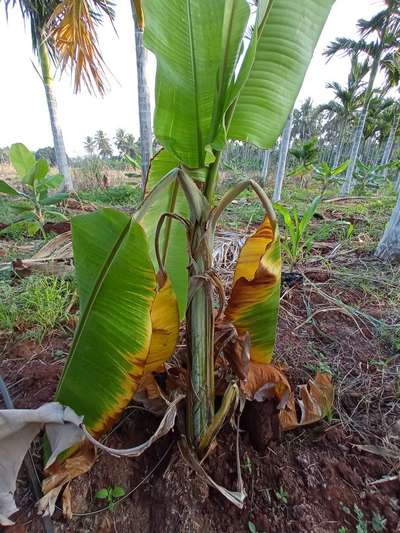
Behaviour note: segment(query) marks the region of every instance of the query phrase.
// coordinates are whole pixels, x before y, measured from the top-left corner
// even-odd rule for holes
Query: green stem
[[[223,152],[217,151],[214,152],[215,157],[215,161],[210,166],[206,181],[206,185],[205,187],[204,194],[211,205],[213,203],[215,190],[217,183],[219,166],[222,153]]]
[[[187,423],[188,435],[193,446],[197,448],[214,416],[214,324],[212,294],[212,283],[207,273],[211,266],[210,261],[210,255],[206,239],[206,229],[204,224],[198,223],[194,227],[192,239],[192,257],[189,272],[190,286],[189,291],[189,303],[186,315],[186,326],[189,361],[188,375],[190,375],[191,382],[188,388]]]
[[[210,205],[212,205],[214,198],[215,189],[217,184],[219,166],[221,158],[222,151],[218,151],[214,151],[215,160],[212,165],[210,165],[208,173],[206,180],[206,184],[205,188],[204,193]],[[228,131],[231,123],[238,100],[238,95],[226,112],[225,123],[226,131]]]

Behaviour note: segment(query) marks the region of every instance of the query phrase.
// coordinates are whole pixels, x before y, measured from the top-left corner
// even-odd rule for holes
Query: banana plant
[[[153,158],[147,177],[144,201],[132,218],[111,208],[76,217],[72,222],[73,245],[80,299],[80,319],[68,361],[58,388],[57,399],[84,417],[86,427],[94,436],[100,436],[114,423],[134,394],[146,374],[163,369],[163,364],[174,352],[181,322],[185,320],[187,351],[186,368],[187,384],[186,396],[187,438],[197,452],[206,448],[221,417],[220,411],[215,412],[215,332],[217,327],[230,328],[232,339],[248,353],[252,364],[265,365],[272,360],[278,311],[281,265],[278,227],[271,203],[257,183],[245,180],[232,189],[218,202],[215,194],[222,150],[229,139],[250,142],[264,149],[273,148],[297,96],[319,35],[334,0],[259,0],[256,6],[244,0],[142,0],[145,24],[144,43],[157,59],[154,132],[163,149]],[[225,301],[224,287],[212,265],[212,248],[219,217],[227,205],[248,186],[252,189],[265,209],[265,219],[246,242],[238,259],[229,301]]]
[[[54,207],[69,195],[65,193],[61,193],[49,195],[50,190],[60,187],[64,179],[62,175],[48,175],[49,167],[47,160],[42,158],[36,161],[33,152],[29,151],[27,147],[21,143],[16,143],[11,146],[10,151],[10,160],[17,174],[25,191],[17,190],[4,180],[0,180],[0,193],[6,194],[22,201],[22,203],[16,202],[10,204],[13,209],[19,213],[18,220],[6,227],[7,231],[22,224],[26,225],[30,236],[34,235],[40,231],[44,239],[46,239],[46,235],[44,227],[47,217],[51,217],[66,220],[66,217]]]

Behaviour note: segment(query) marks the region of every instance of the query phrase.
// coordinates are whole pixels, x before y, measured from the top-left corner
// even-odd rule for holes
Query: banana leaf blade
[[[135,392],[143,375],[151,340],[151,310],[156,290],[156,279],[144,232],[140,225],[126,215],[113,209],[104,209],[97,212],[76,217],[72,221],[73,246],[80,299],[81,316],[67,364],[60,382],[56,397],[57,401],[74,409],[78,414],[83,415],[86,427],[95,435],[99,435],[108,429],[118,417]]]
[[[252,362],[261,363],[269,363],[272,359],[275,341],[278,316],[280,292],[281,263],[279,233],[277,226],[271,224],[270,219],[266,216],[263,222],[252,236],[248,238],[241,251],[235,271],[231,296],[225,312],[226,318],[236,326],[239,335],[249,332],[251,345],[250,357]]]

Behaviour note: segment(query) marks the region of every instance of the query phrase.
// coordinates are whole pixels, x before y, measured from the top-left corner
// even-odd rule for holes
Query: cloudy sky
[[[101,44],[106,61],[112,73],[109,92],[104,98],[94,97],[84,92],[78,95],[73,94],[71,81],[68,75],[56,81],[55,88],[67,152],[72,156],[83,154],[83,140],[86,135],[91,135],[98,129],[104,129],[111,138],[119,126],[138,136],[138,124],[136,78],[133,25],[129,0],[118,0],[116,24],[118,36],[108,26],[100,31]],[[31,150],[52,144],[52,140],[44,91],[38,75],[35,70],[36,58],[32,55],[29,27],[25,27],[18,10],[13,9],[7,22],[4,11],[0,11],[0,62],[1,70],[0,97],[1,106],[0,119],[0,147],[23,141]],[[335,58],[327,64],[322,54],[328,43],[339,36],[357,37],[356,22],[358,18],[369,18],[383,7],[382,0],[336,0],[322,34],[306,76],[299,98],[300,102],[310,95],[317,104],[327,100],[331,97],[325,86],[328,81],[345,82],[349,68],[349,58]],[[154,74],[154,64],[149,68]]]

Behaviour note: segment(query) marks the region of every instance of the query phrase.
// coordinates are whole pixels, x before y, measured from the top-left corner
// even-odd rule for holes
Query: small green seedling
[[[354,511],[357,521],[356,529],[356,533],[368,533],[368,526],[363,512],[355,503],[354,507]]]
[[[95,496],[97,499],[106,500],[108,504],[108,509],[113,512],[116,501],[120,498],[125,495],[125,490],[119,486],[113,487],[106,487],[101,489],[96,492]]]
[[[281,488],[277,491],[275,491],[275,495],[280,502],[285,505],[289,504],[288,503],[288,496],[289,496],[286,490],[285,491],[283,487],[279,487]]]
[[[0,180],[0,193],[15,197],[23,202],[10,205],[21,215],[16,222],[7,227],[7,231],[23,224],[27,225],[28,233],[32,236],[40,231],[45,240],[46,236],[44,229],[46,218],[50,216],[64,220],[68,219],[64,215],[55,209],[54,206],[66,198],[68,195],[64,193],[55,194],[49,197],[49,191],[60,186],[64,179],[62,175],[48,176],[49,166],[47,160],[43,159],[36,160],[34,154],[30,151],[22,143],[12,144],[10,151],[10,160],[18,176],[21,180],[25,192],[16,189],[3,180]]]
[[[374,513],[372,517],[372,526],[373,530],[377,533],[379,533],[383,532],[386,528],[387,519],[378,513]]]
[[[304,250],[310,243],[310,237],[306,239],[306,233],[311,220],[319,206],[322,199],[318,196],[311,202],[300,218],[297,208],[290,210],[282,205],[280,204],[275,204],[275,208],[282,217],[285,225],[286,234],[283,243],[283,247],[288,257],[292,270],[300,258]]]
[[[252,472],[252,463],[248,455],[246,455],[244,462],[242,466],[243,469],[247,470],[247,471],[251,476]]]
[[[250,533],[263,533],[265,532],[258,531],[255,525],[252,521],[248,521],[248,529]]]

